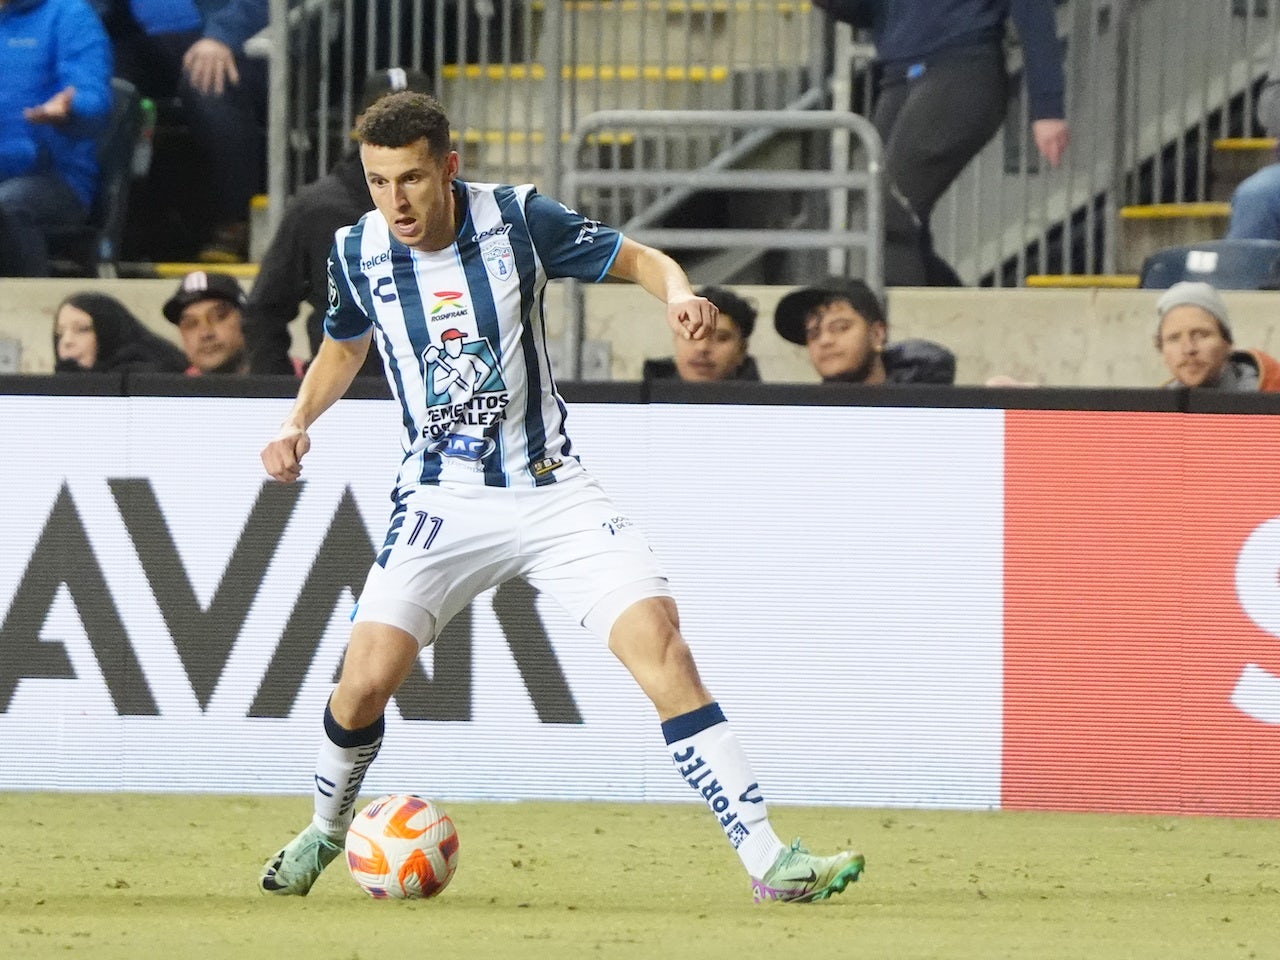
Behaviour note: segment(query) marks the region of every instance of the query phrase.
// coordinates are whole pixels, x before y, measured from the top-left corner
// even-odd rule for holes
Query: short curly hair
[[[409,91],[399,91],[380,98],[362,114],[353,132],[354,139],[361,143],[380,147],[397,148],[407,146],[425,138],[432,156],[444,157],[451,149],[450,124],[442,106],[434,97],[424,93]]]

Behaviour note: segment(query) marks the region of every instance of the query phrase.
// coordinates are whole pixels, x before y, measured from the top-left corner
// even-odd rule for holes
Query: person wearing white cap
[[[1164,385],[1171,388],[1202,387],[1239,392],[1280,390],[1280,361],[1259,350],[1235,350],[1228,310],[1218,291],[1208,283],[1185,281],[1173,285],[1161,295],[1156,304],[1157,320],[1155,343],[1173,377]]]

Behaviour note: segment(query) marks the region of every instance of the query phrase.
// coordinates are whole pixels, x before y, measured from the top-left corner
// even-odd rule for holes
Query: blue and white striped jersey
[[[413,250],[392,237],[387,222],[377,210],[366,213],[355,225],[337,230],[329,264],[329,305],[325,321],[326,334],[337,341],[358,338],[372,327],[393,393],[401,408],[403,457],[397,487],[454,480],[500,487],[545,485],[580,469],[564,429],[565,406],[556,391],[546,349],[544,292],[547,280],[566,277],[592,282],[603,279],[618,253],[623,235],[537,193],[533,187],[454,182],[455,198],[465,215],[453,245],[430,253]]]

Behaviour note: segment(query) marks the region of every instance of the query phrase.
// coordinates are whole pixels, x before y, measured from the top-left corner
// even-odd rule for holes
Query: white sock
[[[717,703],[713,703],[664,722],[662,728],[676,769],[685,781],[704,798],[752,878],[762,878],[785,848],[771,827],[765,802],[744,752]]]
[[[357,730],[349,730],[339,725],[326,704],[324,719],[325,734],[318,754],[314,779],[314,804],[313,825],[334,839],[342,839],[352,820],[354,807],[367,769],[376,757],[381,745],[385,722],[382,717],[367,727]]]

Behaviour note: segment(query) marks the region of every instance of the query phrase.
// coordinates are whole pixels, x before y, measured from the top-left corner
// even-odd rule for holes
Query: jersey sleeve
[[[362,336],[371,328],[372,322],[357,298],[353,284],[347,272],[347,263],[341,252],[340,245],[341,231],[331,250],[327,263],[327,293],[328,305],[324,322],[325,333],[329,338],[340,341],[356,339]]]
[[[525,217],[531,239],[549,278],[571,278],[589,282],[598,282],[604,278],[615,259],[623,238],[621,233],[613,228],[588,218],[559,202],[532,191],[525,202]]]

